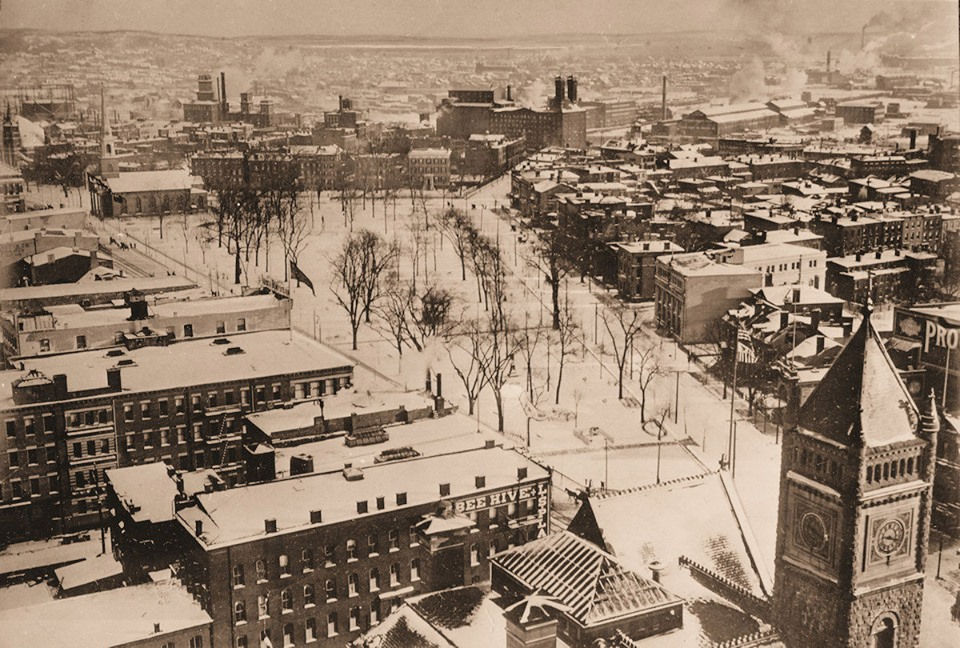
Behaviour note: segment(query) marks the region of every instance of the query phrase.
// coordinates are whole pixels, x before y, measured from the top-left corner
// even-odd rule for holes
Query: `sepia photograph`
[[[960,648],[960,0],[0,0],[0,648]]]

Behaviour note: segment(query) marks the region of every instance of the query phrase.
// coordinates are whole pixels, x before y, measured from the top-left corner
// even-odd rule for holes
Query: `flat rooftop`
[[[154,624],[160,624],[160,635],[205,626],[213,621],[185,589],[169,583],[161,584],[151,583],[56,600],[31,606],[0,610],[0,625],[3,629],[3,644],[42,646],[46,648],[99,648],[149,640],[157,637]]]
[[[290,532],[357,519],[366,515],[377,515],[383,512],[376,509],[375,497],[385,497],[385,511],[392,511],[440,501],[439,484],[450,483],[450,498],[517,485],[517,468],[526,467],[529,479],[548,478],[548,471],[517,452],[499,446],[372,465],[362,468],[363,479],[348,481],[340,470],[310,475],[197,495],[199,505],[181,509],[176,515],[191,534],[195,534],[196,522],[202,522],[203,532],[197,539],[207,548],[264,538],[264,519],[276,519],[277,533]],[[310,511],[322,510],[322,523],[310,523]],[[361,501],[368,501],[369,514],[358,514],[356,504]],[[395,496],[399,492],[407,493],[407,503],[398,507]],[[477,488],[474,479],[478,475],[486,476],[485,488]]]
[[[71,392],[107,388],[107,369],[117,366],[119,360],[133,360],[121,368],[122,393],[126,394],[163,389],[181,388],[229,381],[252,379],[284,374],[354,366],[353,362],[334,350],[298,333],[277,330],[227,335],[230,344],[214,344],[212,339],[180,341],[165,347],[157,346],[124,351],[123,355],[109,357],[103,349],[22,360],[23,370],[0,371],[0,406],[13,407],[12,382],[32,370],[37,370],[49,378],[57,374],[66,374],[67,387]],[[240,347],[244,352],[228,355],[224,351],[230,347]]]
[[[108,281],[84,281],[67,284],[58,284],[0,289],[0,303],[33,300],[55,299],[61,297],[79,297],[89,295],[123,292],[135,289],[143,291],[166,291],[183,290],[195,288],[197,284],[180,276],[160,276],[158,277],[113,279]]]
[[[178,493],[178,487],[170,474],[170,470],[164,462],[151,463],[107,470],[106,476],[118,499],[131,515],[134,521],[157,523],[171,521],[173,517],[173,503]]]
[[[919,314],[942,318],[954,324],[960,324],[960,302],[954,302],[952,303],[919,305],[912,308],[906,309]]]
[[[190,300],[167,301],[155,303],[148,303],[149,318],[138,321],[138,325],[149,326],[154,318],[182,318],[220,313],[227,314],[265,310],[280,306],[283,302],[272,295],[251,295]],[[84,309],[77,304],[47,306],[47,311],[54,315],[54,329],[75,329],[124,323],[130,316],[130,307]]]

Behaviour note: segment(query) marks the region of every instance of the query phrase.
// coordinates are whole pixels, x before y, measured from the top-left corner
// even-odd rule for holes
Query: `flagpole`
[[[732,463],[733,442],[734,410],[736,394],[736,389],[738,362],[740,324],[738,319],[735,339],[735,343],[733,348],[734,352],[734,360],[732,376],[731,402],[730,407],[729,427],[728,436],[728,464]]]

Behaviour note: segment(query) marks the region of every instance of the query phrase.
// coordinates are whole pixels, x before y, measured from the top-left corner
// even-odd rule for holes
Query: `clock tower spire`
[[[782,449],[774,603],[782,636],[791,648],[915,648],[919,643],[923,584],[929,528],[938,418],[934,399],[926,399],[921,415],[871,323],[869,306],[863,322],[817,387],[800,408],[796,425],[785,433]]]

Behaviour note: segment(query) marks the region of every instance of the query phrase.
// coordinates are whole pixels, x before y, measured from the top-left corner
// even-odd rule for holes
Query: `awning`
[[[887,348],[902,352],[908,352],[921,347],[921,342],[907,338],[893,337],[888,340]]]
[[[394,599],[400,597],[402,597],[415,592],[415,586],[410,585],[399,589],[380,593],[378,597],[381,601]]]

